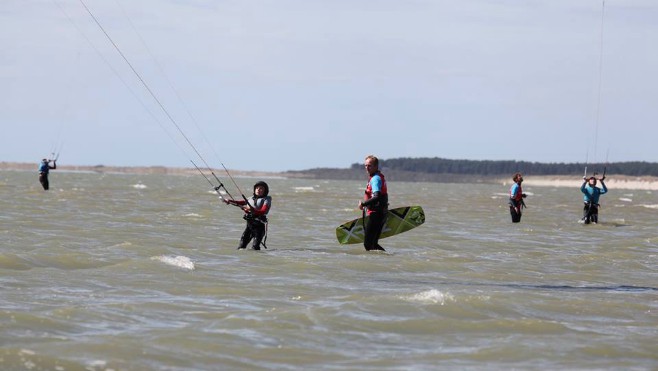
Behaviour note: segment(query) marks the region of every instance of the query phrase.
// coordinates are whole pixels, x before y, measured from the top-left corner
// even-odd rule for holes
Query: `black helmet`
[[[255,195],[255,189],[259,186],[263,186],[265,189],[264,196],[268,196],[269,192],[269,187],[267,183],[263,181],[257,181],[259,182],[255,183],[253,189]]]

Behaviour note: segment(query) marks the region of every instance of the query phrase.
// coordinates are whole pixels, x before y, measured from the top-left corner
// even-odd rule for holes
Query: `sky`
[[[301,170],[322,167],[346,168],[372,153],[382,159],[405,157],[437,157],[453,159],[583,163],[635,161],[658,162],[658,0],[359,0],[1,0],[0,9],[0,162],[37,162],[57,151],[60,165],[151,166],[190,167],[192,161],[203,167],[266,171]]]

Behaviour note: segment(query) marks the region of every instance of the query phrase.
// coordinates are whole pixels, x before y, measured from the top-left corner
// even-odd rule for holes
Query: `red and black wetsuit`
[[[267,216],[271,207],[272,199],[269,195],[269,187],[266,182],[261,181],[254,184],[254,194],[249,200],[228,200],[227,203],[244,207],[244,206],[249,205],[245,212],[244,218],[247,223],[246,227],[241,237],[238,249],[244,249],[253,238],[253,243],[252,248],[259,251],[262,244],[266,249],[265,241],[267,234]],[[264,192],[262,196],[256,195],[256,188],[260,186],[264,187]]]

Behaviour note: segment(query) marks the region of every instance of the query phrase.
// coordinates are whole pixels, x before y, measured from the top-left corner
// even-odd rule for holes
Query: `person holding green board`
[[[379,245],[378,241],[385,223],[388,210],[388,195],[385,177],[379,170],[378,162],[378,158],[373,155],[368,155],[365,159],[365,168],[369,176],[369,180],[365,190],[364,200],[359,202],[359,209],[363,211],[365,215],[369,217],[365,223],[364,230],[365,237],[364,240],[364,246],[367,251],[376,250],[385,251],[385,249]]]

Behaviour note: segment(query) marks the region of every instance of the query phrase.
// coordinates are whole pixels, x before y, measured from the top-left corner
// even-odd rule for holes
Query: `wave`
[[[312,186],[295,186],[297,187],[293,187],[293,190],[298,193],[301,192],[314,192],[315,190],[316,189]]]
[[[168,265],[174,266],[182,269],[189,270],[195,270],[195,265],[193,261],[189,258],[185,256],[166,256],[162,255],[164,256],[159,256],[151,257],[152,260],[156,260]]]
[[[436,289],[427,290],[408,296],[402,296],[400,299],[413,302],[419,302],[425,304],[437,304],[444,305],[448,301],[454,302],[455,300],[453,295],[449,293],[444,293]]]

